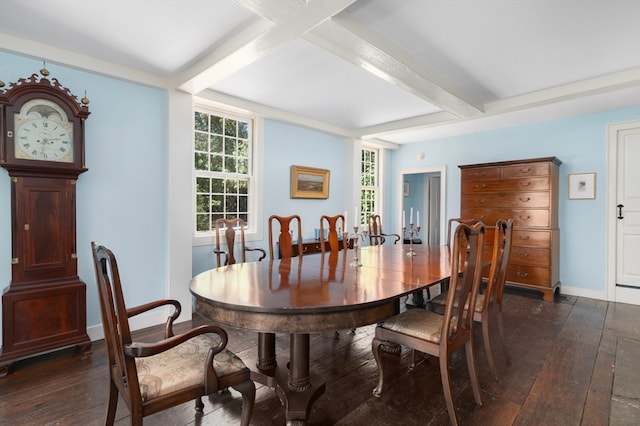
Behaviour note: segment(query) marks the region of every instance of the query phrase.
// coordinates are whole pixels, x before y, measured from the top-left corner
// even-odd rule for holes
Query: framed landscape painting
[[[320,199],[328,199],[329,195],[329,185],[330,171],[326,169],[292,165],[291,171],[290,198],[297,198]]]

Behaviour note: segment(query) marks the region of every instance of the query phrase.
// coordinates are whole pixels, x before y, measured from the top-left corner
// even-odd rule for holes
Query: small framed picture
[[[403,196],[405,197],[409,197],[410,195],[410,182],[406,181],[403,184]]]
[[[569,199],[595,199],[595,181],[596,173],[580,173],[578,174],[569,174]]]
[[[292,165],[291,170],[290,197],[295,198],[322,199],[329,199],[329,188],[330,170],[324,169]]]

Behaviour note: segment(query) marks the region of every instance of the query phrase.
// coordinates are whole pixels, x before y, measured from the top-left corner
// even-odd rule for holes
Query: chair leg
[[[114,424],[117,406],[118,398],[118,389],[114,382],[110,380],[109,392],[108,397],[106,415],[105,425],[109,425],[109,426]]]
[[[195,401],[195,408],[197,412],[203,412],[204,406],[203,402],[201,397],[197,397]]]
[[[248,426],[250,421],[255,401],[255,396],[256,390],[254,382],[250,380],[247,380],[243,382],[233,386],[232,387],[236,390],[241,393],[243,399],[241,421],[241,426]]]
[[[488,315],[483,315],[482,322],[482,327],[483,341],[487,359],[489,367],[493,376],[495,381],[498,381],[498,376],[497,371],[492,353],[492,350],[490,342],[489,329],[489,320]]]
[[[506,361],[509,365],[511,363],[511,359],[510,355],[508,351],[506,340],[503,323],[501,306],[498,306],[496,318],[497,318],[498,329],[501,342]]]
[[[478,406],[482,406],[482,403],[480,389],[475,363],[475,358],[473,348],[473,343],[472,338],[465,343],[465,348],[467,361],[467,365],[470,378],[474,395],[475,401]]]
[[[379,397],[382,393],[384,386],[384,374],[381,356],[382,350],[382,346],[385,342],[375,337],[372,341],[372,350],[375,360],[377,364],[379,378],[378,383],[376,387],[373,391],[373,396]]]
[[[449,360],[447,355],[439,357],[439,361],[441,378],[444,396],[450,420],[452,426],[456,426],[459,424],[453,400],[453,394],[451,386],[450,376],[449,371]]]

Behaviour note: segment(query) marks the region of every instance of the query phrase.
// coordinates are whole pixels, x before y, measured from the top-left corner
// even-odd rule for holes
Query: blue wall
[[[559,200],[560,256],[560,278],[562,285],[605,293],[605,210],[606,167],[607,145],[607,124],[640,118],[640,106],[521,126],[405,145],[391,155],[394,169],[446,165],[447,182],[446,197],[446,218],[457,217],[460,211],[460,165],[541,157],[558,157],[563,163],[560,168]],[[596,172],[596,200],[568,200],[568,174]],[[417,160],[420,152],[426,153],[423,161]]]

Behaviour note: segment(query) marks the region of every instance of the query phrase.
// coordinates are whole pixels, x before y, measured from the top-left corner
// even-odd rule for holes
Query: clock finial
[[[84,96],[81,100],[81,103],[86,106],[90,103],[90,101],[86,96],[86,91],[85,89]]]
[[[45,77],[49,76],[50,74],[50,73],[46,68],[46,64],[44,60],[43,63],[43,67],[40,71],[41,74]]]

